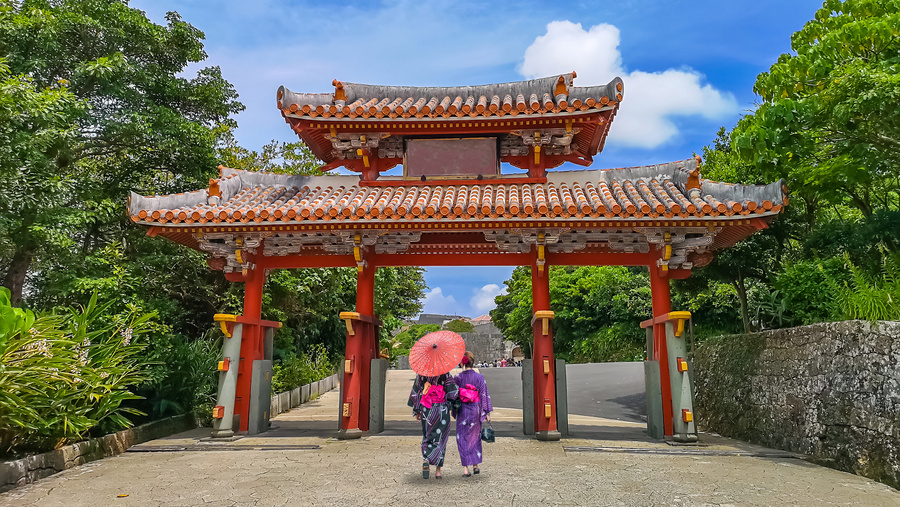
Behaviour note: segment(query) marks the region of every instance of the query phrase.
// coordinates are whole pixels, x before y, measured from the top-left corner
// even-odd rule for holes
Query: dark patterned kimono
[[[450,401],[457,399],[458,389],[451,375],[449,373],[427,378],[417,374],[409,399],[408,405],[413,408],[413,414],[422,414],[422,429],[423,433],[422,454],[425,461],[432,465],[443,466],[444,458],[449,436],[450,414]],[[424,386],[427,381],[432,385],[443,385],[446,395],[446,401],[442,403],[433,403],[431,407],[427,408],[421,404]]]
[[[493,409],[490,397],[484,377],[479,373],[471,369],[466,369],[454,378],[454,382],[460,387],[464,387],[468,384],[473,385],[479,393],[479,402],[463,402],[457,416],[456,431],[456,438],[462,466],[470,466],[479,464],[483,461],[481,436],[482,422]]]

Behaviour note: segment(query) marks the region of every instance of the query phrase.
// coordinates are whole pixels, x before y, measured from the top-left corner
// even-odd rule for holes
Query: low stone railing
[[[319,396],[320,395],[332,390],[339,385],[338,374],[317,381],[291,390],[272,395],[270,409],[270,417],[274,417],[279,414],[290,410]]]
[[[198,425],[190,413],[163,419],[96,438],[68,445],[52,451],[30,456],[17,460],[0,463],[0,493],[28,484],[70,468],[89,462],[123,453],[131,446],[191,429]]]

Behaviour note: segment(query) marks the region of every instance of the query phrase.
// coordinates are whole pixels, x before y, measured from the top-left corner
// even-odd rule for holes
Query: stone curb
[[[85,441],[75,443],[52,451],[30,456],[14,461],[0,463],[0,493],[28,484],[70,468],[89,462],[123,453],[131,446],[185,431],[197,426],[192,414],[184,414],[156,421]]]
[[[318,396],[334,389],[339,385],[338,375],[336,374],[309,384],[304,385],[293,390],[275,394],[271,397],[270,412],[270,417],[274,417],[279,414],[290,410],[304,403],[309,402],[312,397]]]

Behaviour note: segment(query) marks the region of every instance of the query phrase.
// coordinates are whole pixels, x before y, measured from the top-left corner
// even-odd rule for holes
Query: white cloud
[[[576,86],[604,85],[618,75],[625,83],[625,96],[609,135],[609,143],[642,148],[656,148],[677,136],[678,128],[673,119],[677,117],[699,116],[711,120],[722,119],[734,114],[740,109],[732,93],[721,91],[703,82],[705,76],[692,69],[668,69],[662,72],[626,71],[619,51],[620,33],[618,27],[602,23],[584,31],[582,25],[567,21],[553,21],[547,25],[546,33],[538,37],[525,51],[524,60],[519,69],[520,73],[528,78],[543,77],[555,74],[576,71]]]
[[[470,299],[470,305],[477,313],[476,317],[488,312],[496,307],[494,299],[498,295],[506,293],[506,288],[501,289],[497,284],[488,284],[474,291],[475,295]]]
[[[436,314],[455,315],[460,314],[459,309],[459,304],[452,295],[444,295],[441,287],[436,287],[425,293],[422,313]]]

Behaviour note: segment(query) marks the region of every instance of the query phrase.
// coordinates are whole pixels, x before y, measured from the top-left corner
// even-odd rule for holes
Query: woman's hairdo
[[[465,366],[472,367],[476,366],[475,365],[475,361],[474,356],[472,352],[467,350],[464,354],[463,361],[460,362]]]

